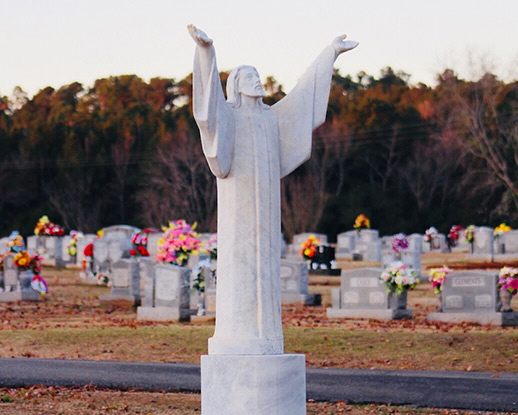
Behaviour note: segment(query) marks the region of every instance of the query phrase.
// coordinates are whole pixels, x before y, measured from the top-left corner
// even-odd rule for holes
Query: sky
[[[424,83],[434,87],[437,75],[451,67],[464,79],[473,79],[481,68],[486,68],[506,81],[518,80],[518,0],[391,0],[255,0],[0,0],[0,96],[10,96],[15,86],[19,86],[31,96],[49,85],[56,89],[76,81],[89,88],[96,79],[132,73],[147,81],[154,77],[182,79],[192,71],[194,44],[185,27],[192,22],[214,40],[219,70],[229,70],[241,63],[256,66],[263,80],[272,75],[288,92],[324,47],[339,35],[344,34],[360,43],[357,48],[339,57],[335,65],[343,76],[351,75],[354,79],[361,70],[377,78],[384,67],[410,74],[410,84]]]

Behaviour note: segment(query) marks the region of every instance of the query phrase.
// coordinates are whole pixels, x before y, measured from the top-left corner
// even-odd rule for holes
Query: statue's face
[[[252,97],[261,97],[265,96],[265,92],[260,79],[258,72],[252,67],[240,69],[238,81],[238,92],[244,95]]]

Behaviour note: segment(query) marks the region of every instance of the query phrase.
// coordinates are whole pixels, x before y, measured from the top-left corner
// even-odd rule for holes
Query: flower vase
[[[206,315],[205,302],[205,292],[203,291],[198,291],[198,305],[197,316],[202,316]]]
[[[500,311],[503,312],[511,312],[513,311],[511,307],[511,302],[513,294],[507,290],[500,290],[499,293],[500,299],[502,304],[501,305]]]
[[[437,310],[438,312],[442,312],[443,310],[443,301],[442,292],[438,292],[440,293],[436,293],[436,296],[438,300],[439,304],[439,306]]]
[[[391,309],[406,310],[407,304],[407,296],[408,290],[404,289],[402,293],[398,295],[394,292],[390,292],[388,296],[388,308]]]
[[[18,276],[19,286],[21,291],[26,291],[31,290],[31,283],[33,276],[34,278],[34,273],[30,270],[23,270],[19,272]]]

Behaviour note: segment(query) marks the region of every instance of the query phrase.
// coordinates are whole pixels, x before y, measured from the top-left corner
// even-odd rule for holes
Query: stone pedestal
[[[17,290],[17,291],[4,292],[0,292],[0,303],[5,302],[29,301],[38,301],[39,299],[40,293],[36,291],[32,290],[28,290],[24,291]]]
[[[305,356],[298,354],[282,354],[278,355],[201,355],[202,415],[306,415],[306,393]]]
[[[475,323],[483,325],[502,326],[518,326],[518,312],[509,312],[499,313],[501,312],[469,313],[466,312],[462,313],[434,312],[427,315],[427,320],[431,322],[460,323],[468,322],[469,323]]]
[[[181,309],[169,307],[162,306],[150,307],[142,306],[137,308],[137,320],[162,321],[183,321],[190,322],[190,313],[188,309]]]

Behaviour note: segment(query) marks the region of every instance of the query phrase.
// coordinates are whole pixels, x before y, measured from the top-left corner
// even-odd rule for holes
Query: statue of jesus
[[[218,204],[218,275],[216,299],[216,324],[214,336],[209,341],[209,354],[224,355],[274,355],[283,353],[283,340],[281,310],[280,265],[281,240],[280,179],[310,158],[313,131],[325,121],[334,61],[340,54],[357,46],[357,42],[345,41],[346,35],[337,37],[318,57],[289,94],[271,107],[263,103],[264,90],[256,69],[251,66],[240,66],[231,71],[227,81],[227,99],[225,100],[217,66],[213,41],[204,32],[189,24],[188,30],[197,45],[195,54],[193,76],[193,107],[195,119],[200,130],[203,150],[211,171],[217,178]]]

